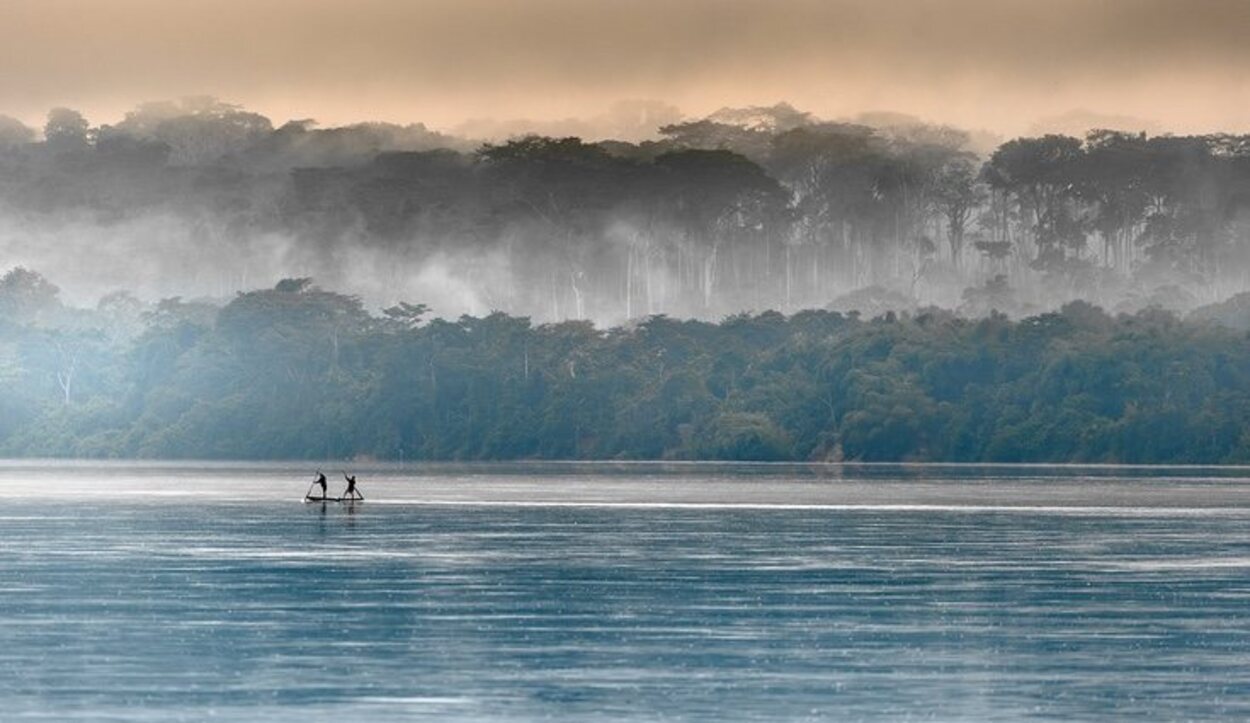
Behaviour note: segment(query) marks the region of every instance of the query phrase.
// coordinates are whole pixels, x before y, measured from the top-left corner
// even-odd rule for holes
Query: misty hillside
[[[208,97],[141,105],[116,124],[94,126],[73,109],[54,109],[42,130],[0,117],[0,268],[34,268],[64,287],[67,303],[89,307],[108,294],[124,290],[150,302],[173,296],[219,300],[291,276],[312,276],[379,309],[403,300],[425,303],[446,319],[498,310],[539,320],[588,319],[605,326],[657,314],[714,320],[745,310],[858,309],[872,314],[938,305],[976,318],[996,309],[1014,317],[1046,311],[1078,297],[1119,313],[1157,306],[1183,313],[1250,289],[1250,138],[1224,135],[1179,137],[1096,130],[1082,138],[1050,135],[987,146],[983,136],[894,114],[864,115],[857,123],[825,121],[787,105],[723,109],[706,118],[666,123],[648,140],[582,141],[575,137],[528,136],[486,143],[407,125],[376,123],[324,129],[307,120],[283,124]],[[622,133],[633,132],[624,118],[674,120],[670,107],[641,105],[611,116]]]

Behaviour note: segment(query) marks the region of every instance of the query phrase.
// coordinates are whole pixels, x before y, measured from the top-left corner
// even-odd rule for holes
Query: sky
[[[1178,132],[1250,131],[1250,0],[0,0],[0,111],[36,126],[53,105],[79,108],[94,123],[114,122],[139,102],[210,94],[277,119],[312,118],[329,125],[365,120],[416,122],[447,129],[472,118],[557,118],[596,115],[618,100],[655,98],[698,116],[725,106],[769,104],[784,100],[829,119],[884,109],[1003,134],[1021,134],[1058,115],[1102,114]]]

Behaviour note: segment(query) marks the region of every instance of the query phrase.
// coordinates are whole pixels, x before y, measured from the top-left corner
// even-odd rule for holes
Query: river
[[[1250,718],[1250,470],[1218,468],[1021,467],[669,464],[366,465],[355,467],[366,502],[352,505],[301,502],[316,465],[33,462],[0,462],[0,716],[5,720],[691,720],[1146,720]],[[333,494],[342,489],[340,466],[327,470]]]

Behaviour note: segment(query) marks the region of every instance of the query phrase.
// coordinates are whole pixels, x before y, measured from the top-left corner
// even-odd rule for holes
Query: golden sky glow
[[[328,124],[377,119],[450,127],[472,117],[545,119],[596,114],[617,99],[658,98],[697,115],[725,105],[768,104],[784,100],[828,118],[872,110],[897,110],[939,121],[1009,133],[1027,132],[1038,119],[1076,109],[1157,120],[1163,127],[1180,131],[1250,130],[1250,2],[1239,0],[474,0],[1,0],[0,5],[0,111],[36,124],[54,104],[81,108],[93,122],[111,122],[140,101],[208,93],[282,119],[312,117]]]

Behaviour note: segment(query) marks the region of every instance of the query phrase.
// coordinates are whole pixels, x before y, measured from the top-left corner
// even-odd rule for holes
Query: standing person
[[[354,499],[363,500],[363,495],[357,490],[356,485],[357,481],[355,475],[349,476],[344,472],[344,477],[348,484],[343,496],[344,499]]]
[[[327,480],[323,473],[318,471],[317,476],[313,483],[313,486],[320,486],[321,490],[321,495],[319,499],[324,500],[328,497],[327,488]],[[311,493],[305,497],[309,499],[318,499],[312,497]]]

